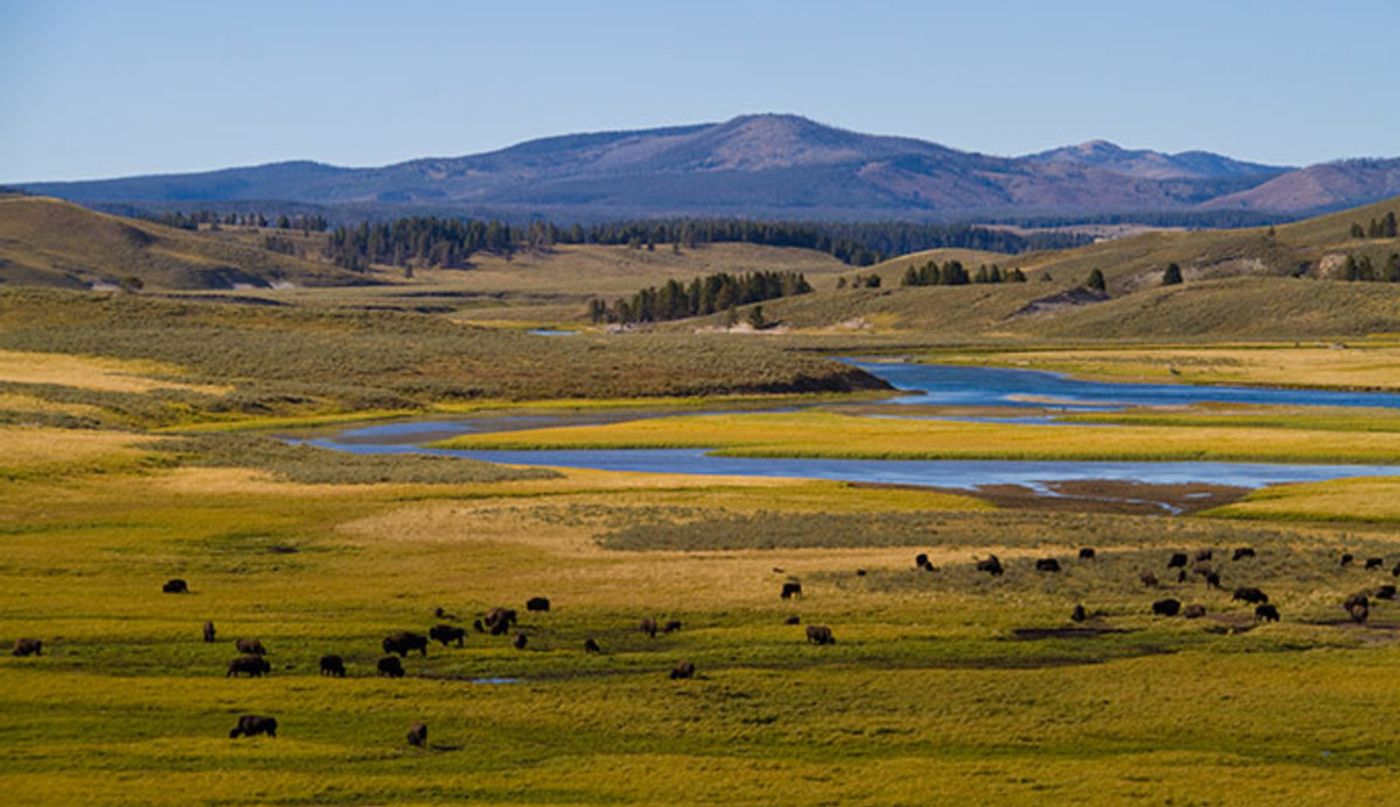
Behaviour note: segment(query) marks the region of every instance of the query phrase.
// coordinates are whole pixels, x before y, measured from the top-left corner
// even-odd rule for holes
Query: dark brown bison
[[[1384,561],[1383,557],[1371,557],[1366,560],[1364,566],[1365,570],[1383,569]]]
[[[640,631],[646,634],[651,638],[655,638],[658,628],[656,621],[651,618],[643,618],[640,623]]]
[[[1197,563],[1208,562],[1213,559],[1213,549],[1200,549],[1195,552],[1194,559]]]
[[[466,630],[460,627],[444,624],[438,624],[429,629],[429,636],[432,640],[437,641],[445,647],[454,641],[458,647],[463,647],[466,636]]]
[[[1076,604],[1070,615],[1071,620],[1075,622],[1082,622],[1087,620],[1088,616],[1086,610],[1082,604]]]
[[[164,583],[162,589],[163,593],[172,594],[189,593],[187,581],[179,578],[175,578],[169,580]]]
[[[229,733],[229,738],[250,737],[263,734],[275,739],[278,726],[277,720],[272,717],[252,715],[244,715],[239,718],[236,726]]]
[[[1061,566],[1057,559],[1053,558],[1043,558],[1035,560],[1035,570],[1042,572],[1057,572],[1061,571]]]
[[[780,598],[785,600],[793,597],[802,595],[802,587],[800,582],[790,581],[783,584],[780,594]]]
[[[821,645],[835,644],[836,641],[830,628],[826,626],[812,625],[806,628],[806,633],[807,641],[812,644]]]
[[[1251,604],[1261,604],[1268,603],[1269,599],[1268,595],[1258,588],[1250,587],[1240,587],[1233,592],[1232,601],[1242,601]]]
[[[1354,560],[1354,556],[1349,553],[1345,553],[1340,556],[1339,565],[1343,567],[1351,565]]]
[[[38,656],[42,655],[42,650],[43,644],[42,640],[30,638],[21,638],[16,641],[12,654],[17,657]]]
[[[915,558],[915,567],[921,569],[931,565],[927,553],[918,553]]]
[[[491,609],[484,615],[483,620],[485,627],[489,629],[490,633],[495,636],[503,635],[509,631],[510,627],[518,621],[517,612],[513,609],[497,607]]]
[[[1280,615],[1276,606],[1269,604],[1260,604],[1255,609],[1255,620],[1262,622],[1278,622],[1280,619]]]
[[[1180,612],[1181,608],[1181,604],[1177,599],[1167,598],[1169,599],[1158,600],[1152,604],[1152,611],[1154,615],[1170,617],[1177,616]]]
[[[1369,609],[1370,603],[1368,593],[1364,592],[1358,592],[1348,596],[1343,603],[1343,608],[1350,612],[1358,605]]]
[[[1352,620],[1358,624],[1366,622],[1369,617],[1369,604],[1358,602],[1348,608],[1348,612]]]
[[[587,653],[597,654],[602,652],[600,645],[596,641],[596,640],[590,637],[586,639],[583,645],[583,649]]]
[[[695,674],[695,665],[691,662],[682,660],[677,662],[669,674],[672,680],[693,678]]]
[[[407,734],[407,740],[410,745],[421,748],[426,746],[428,735],[428,729],[426,725],[421,723],[417,723],[412,726]]]
[[[1171,555],[1167,564],[1167,569],[1178,568],[1184,568],[1188,562],[1188,557],[1186,553],[1182,552],[1176,552]]]
[[[662,626],[662,633],[668,634],[670,633],[679,631],[682,627],[682,622],[678,620],[669,620]]]
[[[259,677],[270,673],[271,666],[263,657],[256,655],[243,655],[230,662],[225,677],[236,677],[241,674],[245,674],[251,677]]]
[[[447,612],[441,607],[436,607],[434,610],[434,616],[439,619],[451,621],[458,621],[459,618],[455,615]]]
[[[211,621],[206,621],[203,626],[202,633],[204,643],[213,643],[216,639],[216,629],[214,623]]]
[[[486,629],[484,625],[480,619],[475,619],[473,622],[473,628],[476,632],[481,633],[486,633]]]
[[[984,572],[994,576],[1000,576],[1004,573],[1004,569],[998,557],[994,554],[983,560],[977,561],[975,565],[975,569],[980,572]]]
[[[546,612],[550,611],[550,599],[543,597],[533,597],[527,601],[526,606],[527,611],[532,612]]]
[[[258,639],[241,638],[235,641],[236,648],[240,653],[254,655],[264,655],[268,652]]]
[[[1078,556],[1079,560],[1094,560],[1096,557],[1096,550],[1091,547],[1084,547],[1079,549]]]
[[[1197,619],[1206,616],[1206,610],[1205,606],[1198,604],[1192,604],[1185,607],[1182,612],[1183,617],[1187,619]]]
[[[409,631],[399,631],[391,634],[384,639],[381,644],[383,651],[387,654],[396,654],[402,657],[406,657],[408,653],[414,650],[419,651],[422,656],[426,657],[429,641],[427,637]]]
[[[1187,582],[1188,577],[1187,573],[1185,569],[1178,570],[1177,579],[1177,583],[1181,584]]]
[[[1143,571],[1139,573],[1139,579],[1145,587],[1154,588],[1160,584],[1155,574],[1150,571]]]
[[[338,655],[325,655],[319,658],[319,668],[321,676],[346,677],[346,670],[342,656]]]
[[[1218,589],[1222,587],[1221,579],[1218,573],[1210,570],[1205,576],[1205,582],[1208,587]]]
[[[526,634],[522,632],[518,632],[513,641],[513,646],[518,650],[524,650],[528,643],[528,638]]]
[[[1250,547],[1240,547],[1235,549],[1231,559],[1234,561],[1239,561],[1248,558],[1256,558],[1256,553],[1254,549]]]
[[[1397,587],[1394,585],[1383,585],[1375,590],[1374,595],[1377,599],[1388,600],[1393,600],[1397,595]]]
[[[1393,577],[1400,577],[1400,563],[1398,563],[1393,568],[1391,572]]]
[[[862,568],[861,569],[857,569],[855,573],[857,577],[862,577],[867,575],[867,571]]]
[[[399,657],[390,655],[380,658],[377,664],[377,675],[386,677],[397,678],[404,677],[405,673],[402,663]]]
[[[802,622],[800,616],[796,615],[790,615],[785,619],[784,624],[787,625],[798,625]]]

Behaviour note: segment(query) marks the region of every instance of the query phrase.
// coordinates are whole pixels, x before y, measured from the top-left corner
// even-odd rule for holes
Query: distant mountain
[[[1213,199],[1203,205],[1206,209],[1259,211],[1266,212],[1337,209],[1400,195],[1400,159],[1355,159],[1317,165],[1284,174],[1247,190]]]
[[[349,169],[309,162],[291,162],[202,173],[28,185],[25,189],[90,205],[209,206],[265,200],[336,207],[356,217],[406,211],[518,217],[540,215],[559,221],[668,216],[738,216],[795,219],[874,220],[945,220],[997,215],[1079,215],[1193,210],[1293,176],[1293,169],[1245,162],[1201,151],[1176,154],[1127,150],[1102,140],[1013,159],[966,152],[917,139],[863,134],[825,126],[794,115],[747,115],[723,123],[551,137],[484,154],[462,157],[420,159],[379,168]],[[1298,198],[1298,207],[1258,207],[1286,213],[1354,202],[1340,191]]]

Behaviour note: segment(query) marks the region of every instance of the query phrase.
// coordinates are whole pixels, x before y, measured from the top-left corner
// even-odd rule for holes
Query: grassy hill
[[[79,288],[128,285],[133,277],[144,287],[182,289],[269,287],[274,284],[309,285],[342,285],[368,282],[362,277],[332,266],[276,253],[260,248],[150,223],[98,213],[61,201],[42,197],[0,196],[0,283],[8,285],[40,285]]]

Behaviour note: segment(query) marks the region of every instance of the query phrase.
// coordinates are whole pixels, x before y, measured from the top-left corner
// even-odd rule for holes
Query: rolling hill
[[[200,173],[26,185],[27,190],[91,205],[214,206],[266,201],[328,207],[331,217],[362,218],[409,212],[433,212],[514,217],[543,216],[561,222],[668,216],[739,216],[758,218],[850,220],[963,220],[985,216],[1080,215],[1161,211],[1230,210],[1295,213],[1370,201],[1393,193],[1393,168],[1384,161],[1353,161],[1299,170],[1241,161],[1206,152],[1165,153],[1124,149],[1102,140],[1021,157],[1002,157],[961,151],[918,139],[865,134],[829,127],[795,115],[746,115],[722,123],[550,137],[475,156],[419,159],[377,168],[345,168],[300,161]]]

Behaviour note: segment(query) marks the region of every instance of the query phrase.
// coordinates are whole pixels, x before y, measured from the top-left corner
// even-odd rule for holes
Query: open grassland
[[[737,802],[842,803],[1092,802],[1320,803],[1338,791],[1384,803],[1400,749],[1390,732],[1368,730],[1400,704],[1388,670],[1400,661],[1400,606],[1378,600],[1365,627],[1341,620],[1340,598],[1391,576],[1336,565],[1339,551],[1400,557],[1396,535],[1126,517],[982,513],[960,497],[848,485],[573,472],[557,478],[465,484],[297,484],[238,468],[181,468],[130,475],[11,482],[0,502],[0,634],[45,638],[44,656],[0,659],[5,792],[24,803],[390,802],[579,803]],[[408,657],[402,680],[373,677],[379,639],[393,629],[427,630],[440,606],[467,623],[483,609],[550,596],[550,613],[520,613],[527,649],[470,631],[465,645]],[[1164,568],[1170,551],[1212,546],[1225,584],[1266,587],[1285,620],[1255,628],[1249,609],[1194,579],[1177,585]],[[237,637],[259,637],[273,671],[263,680],[223,677]],[[279,737],[232,741],[225,734],[243,712],[277,716]],[[1152,618],[1148,604],[1168,595],[1208,607],[1202,620]],[[1055,638],[1076,601],[1094,613],[1089,626],[1123,632]],[[838,644],[813,647],[787,616],[833,627]],[[651,639],[635,630],[642,616],[681,620],[681,630]],[[350,678],[320,678],[315,659],[330,651],[345,656]],[[986,551],[1000,552],[1008,573],[993,579],[970,568]],[[416,720],[430,725],[429,749],[410,749],[402,736]],[[666,672],[681,657],[697,663],[696,680],[669,681]],[[175,575],[190,580],[190,595],[161,595],[160,584]],[[810,543],[754,544],[764,533],[809,535]],[[805,596],[784,602],[776,592],[787,579],[801,579]],[[1034,572],[1032,559],[1056,555],[1065,572]],[[1257,559],[1229,562],[1228,547],[1253,545]],[[1136,573],[1156,569],[1164,585],[1144,590]],[[1100,547],[1097,561],[1072,560],[1080,543]],[[915,570],[913,552],[926,551],[939,571]],[[220,628],[215,644],[199,641],[204,619]],[[585,655],[580,645],[592,636],[605,652]]]
[[[1232,518],[1304,521],[1309,520],[1345,522],[1400,522],[1400,478],[1360,478],[1334,480],[1325,482],[1279,486],[1254,492],[1240,501],[1209,511],[1209,515]]]
[[[1400,434],[1236,427],[1125,426],[1101,429],[1038,425],[855,417],[826,412],[803,411],[798,413],[699,415],[592,426],[550,428],[463,436],[442,442],[442,447],[488,449],[551,449],[712,448],[721,456],[778,457],[827,457],[880,459],[1177,460],[1283,462],[1352,462],[1386,464],[1400,462]]]

